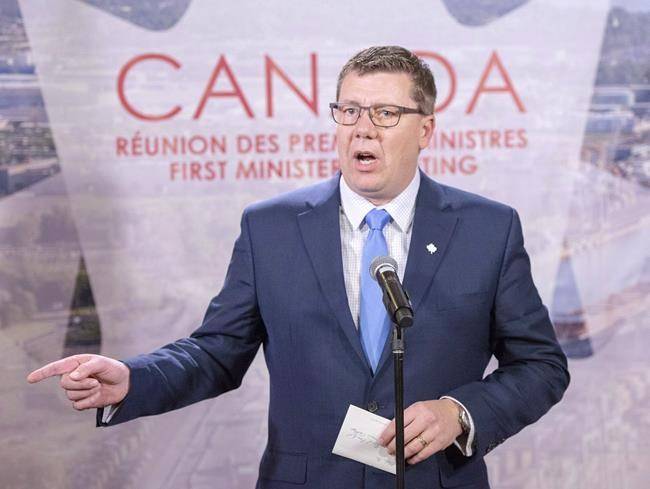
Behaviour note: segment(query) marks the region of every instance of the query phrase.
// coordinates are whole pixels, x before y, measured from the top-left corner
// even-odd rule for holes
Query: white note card
[[[385,428],[391,421],[352,405],[350,405],[333,449],[332,453],[366,464],[396,475],[396,461],[395,456],[388,453],[387,449],[379,444],[378,439]]]

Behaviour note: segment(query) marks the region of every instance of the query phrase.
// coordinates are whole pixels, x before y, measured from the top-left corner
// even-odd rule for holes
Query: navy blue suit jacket
[[[270,375],[270,393],[268,443],[260,465],[258,489],[287,489],[302,485],[314,489],[394,488],[394,476],[330,453],[349,405],[376,408],[377,415],[393,418],[393,368],[388,342],[374,377],[366,359],[349,308],[343,276],[339,222],[340,191],[337,178],[251,206],[244,213],[223,289],[210,303],[202,325],[191,335],[151,353],[126,360],[131,372],[131,390],[109,425],[172,410],[237,388],[261,344]],[[462,402],[472,414],[477,432],[475,456],[466,458],[453,446],[406,470],[406,484],[411,489],[450,487],[488,488],[484,454],[544,414],[561,397],[569,382],[565,357],[557,343],[549,317],[533,283],[518,216],[513,208],[437,183],[422,174],[404,283],[411,295],[416,321],[406,333],[407,352],[404,364],[405,405],[450,395]],[[499,369],[483,379],[485,368],[493,354],[499,361]],[[426,250],[430,242],[438,248],[433,255]]]

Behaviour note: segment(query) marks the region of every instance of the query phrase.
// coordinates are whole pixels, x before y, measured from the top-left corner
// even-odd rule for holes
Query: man
[[[389,254],[395,258],[415,311],[415,324],[406,332],[405,387],[405,419],[406,487],[489,487],[483,455],[539,417],[560,399],[569,382],[565,358],[556,341],[548,315],[533,284],[517,212],[503,205],[436,183],[417,170],[418,154],[429,142],[434,129],[435,84],[430,69],[408,50],[397,47],[373,47],[356,54],[342,69],[337,86],[337,102],[330,105],[336,128],[342,176],[247,208],[222,291],[211,301],[202,326],[190,336],[153,352],[121,362],[96,355],[76,355],[45,366],[29,375],[30,383],[57,374],[75,409],[99,408],[98,423],[110,425],[175,409],[238,387],[260,344],[263,348],[270,375],[269,438],[261,464],[258,488],[289,488],[301,484],[311,488],[393,488],[393,476],[330,453],[350,403],[386,417],[393,418],[393,378],[388,337],[389,326],[377,285],[369,279],[367,264],[376,255]],[[393,422],[382,435],[381,442],[395,452]],[[499,361],[499,369],[483,379],[486,366],[493,353]]]

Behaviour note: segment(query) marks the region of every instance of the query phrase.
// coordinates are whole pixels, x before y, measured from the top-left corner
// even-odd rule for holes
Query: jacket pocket
[[[283,452],[267,449],[264,454],[260,466],[260,477],[271,480],[286,482],[297,484],[305,484],[306,480],[307,462],[307,454]]]
[[[448,488],[463,487],[471,484],[470,487],[478,489],[489,489],[486,466],[482,461],[473,461],[465,464],[454,469],[448,465],[444,467],[440,466],[440,473],[441,487]]]

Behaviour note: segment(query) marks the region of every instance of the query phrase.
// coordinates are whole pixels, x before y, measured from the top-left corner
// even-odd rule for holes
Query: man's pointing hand
[[[61,376],[60,385],[66,392],[67,397],[71,400],[74,409],[79,410],[103,407],[121,402],[125,398],[129,388],[130,371],[126,365],[116,360],[103,356],[91,354],[80,354],[64,358],[46,365],[30,373],[27,378],[28,383],[35,383],[47,378],[57,375]]]

